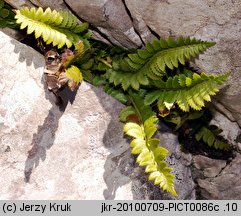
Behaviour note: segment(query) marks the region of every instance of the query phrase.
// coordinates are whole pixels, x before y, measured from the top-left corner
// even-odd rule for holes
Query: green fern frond
[[[177,194],[174,188],[174,176],[170,172],[173,170],[167,164],[164,160],[168,154],[168,150],[160,146],[159,147],[160,140],[156,138],[153,138],[153,136],[157,130],[157,126],[156,125],[158,121],[157,117],[153,114],[151,109],[149,106],[145,106],[142,101],[142,98],[135,94],[130,94],[131,100],[134,107],[133,108],[127,107],[121,112],[121,116],[122,120],[126,120],[128,114],[135,114],[139,117],[140,123],[129,122],[125,124],[123,129],[125,133],[133,138],[130,144],[132,148],[132,154],[138,154],[136,161],[141,166],[146,166],[145,172],[150,173],[149,180],[153,180],[155,184],[159,185],[163,189],[175,196],[178,195]]]
[[[158,81],[159,87],[158,85],[159,89],[151,92],[146,95],[145,100],[145,104],[150,105],[157,100],[159,105],[164,105],[168,110],[176,103],[180,108],[182,110],[186,112],[189,111],[190,107],[196,110],[201,110],[204,105],[204,101],[209,101],[211,100],[210,96],[215,95],[218,90],[218,85],[222,84],[229,77],[229,73],[224,74],[216,76],[212,75],[209,76],[204,73],[200,75],[193,73],[192,77],[189,77],[183,74],[174,76],[175,77],[169,77],[166,82],[162,81]]]
[[[195,137],[198,142],[199,141],[202,139],[204,143],[208,144],[209,147],[214,147],[216,149],[224,150],[228,150],[230,149],[230,145],[226,142],[220,139],[215,132],[204,126],[195,134]]]
[[[19,10],[16,10],[16,14],[15,18],[17,23],[20,24],[21,29],[27,28],[27,34],[35,33],[36,38],[42,37],[44,41],[48,44],[53,43],[53,46],[58,46],[59,49],[65,45],[69,48],[74,45],[80,41],[84,41],[87,37],[84,33],[88,28],[88,24],[78,24],[78,19],[73,15],[68,12],[64,12],[62,11],[58,12],[55,10],[51,11],[48,7],[44,12],[41,7],[37,9],[33,8],[30,9],[26,7]]]
[[[125,90],[130,86],[136,90],[140,89],[140,85],[149,85],[149,79],[154,80],[158,80],[162,78],[166,73],[166,68],[170,68],[171,70],[178,67],[179,63],[184,65],[186,60],[189,60],[197,56],[208,48],[214,45],[214,42],[207,42],[195,39],[196,38],[190,39],[188,36],[187,38],[179,37],[176,41],[170,38],[166,40],[160,39],[159,41],[155,40],[151,43],[147,43],[146,48],[137,50],[137,52],[133,54],[130,54],[125,58],[118,63],[113,64],[113,68],[109,75],[109,80],[116,85],[121,84],[124,90]],[[123,66],[119,66],[120,64],[125,65],[125,69],[123,71]]]
[[[133,106],[134,110],[135,108],[136,113],[138,116],[140,122],[143,122],[152,116],[154,116],[156,115],[155,112],[153,112],[150,106],[145,104],[143,100],[146,93],[146,92],[139,91],[137,95],[137,93],[133,93],[132,91],[128,91],[130,101]]]
[[[105,77],[103,76],[94,76],[92,84],[95,86],[101,86],[106,84],[107,82]]]
[[[128,98],[126,94],[124,94],[124,92],[120,89],[119,89],[107,84],[106,86],[105,84],[104,90],[106,93],[110,95],[117,100],[124,104],[126,104],[128,102]]]
[[[4,28],[7,27],[11,28],[18,29],[18,26],[15,21],[14,16],[15,16],[14,12],[13,12],[11,7],[4,2],[4,0],[0,0],[0,28]]]

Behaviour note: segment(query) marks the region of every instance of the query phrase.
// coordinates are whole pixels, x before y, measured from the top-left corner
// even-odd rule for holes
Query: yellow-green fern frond
[[[208,48],[214,45],[214,42],[207,42],[195,39],[196,38],[190,39],[188,36],[187,38],[179,37],[176,41],[170,38],[166,40],[160,39],[159,41],[155,40],[151,43],[147,43],[146,48],[137,50],[135,54],[130,54],[125,58],[123,60],[117,60],[109,74],[109,80],[116,85],[121,84],[124,90],[125,90],[130,86],[136,90],[139,90],[140,85],[149,85],[149,79],[154,80],[160,80],[166,73],[166,68],[172,69],[177,68],[179,63],[184,65],[186,60],[189,60],[197,56]],[[122,65],[126,65],[123,69]],[[122,62],[118,64],[118,61]]]
[[[50,7],[44,11],[41,7],[37,9],[33,8],[30,9],[26,7],[19,10],[16,10],[16,14],[15,18],[17,23],[20,24],[21,29],[27,28],[27,34],[31,34],[34,33],[36,38],[42,37],[44,41],[48,44],[53,43],[53,46],[57,46],[60,48],[66,45],[68,48],[82,40],[82,41],[87,39],[85,32],[88,28],[88,24],[78,24],[78,19],[73,15],[68,12],[64,12],[62,11],[58,12],[55,10],[51,11]]]
[[[215,95],[218,90],[218,85],[222,84],[226,80],[230,73],[225,74],[216,76],[212,75],[209,76],[204,73],[200,75],[194,73],[191,77],[183,74],[181,75],[177,75],[173,77],[169,77],[166,82],[162,81],[158,81],[158,90],[153,91],[147,94],[145,98],[145,104],[151,104],[157,100],[159,106],[164,106],[169,109],[176,103],[180,108],[182,110],[186,112],[189,111],[190,107],[196,110],[201,110],[204,105],[205,100],[206,102],[211,100],[210,96]]]
[[[129,122],[125,124],[123,129],[125,133],[133,138],[130,144],[132,148],[132,154],[138,154],[136,161],[140,166],[146,166],[145,172],[150,173],[149,180],[153,180],[155,185],[159,185],[163,189],[175,196],[178,195],[177,194],[174,188],[174,175],[171,174],[172,168],[168,167],[167,163],[164,160],[168,154],[168,150],[160,146],[159,147],[160,140],[156,138],[153,138],[153,136],[157,130],[157,126],[156,125],[158,121],[157,117],[153,113],[150,107],[143,104],[143,100],[138,95],[134,94],[130,94],[131,100],[134,107],[128,107],[124,109],[121,113],[121,118],[123,121],[127,120],[127,117],[134,114],[138,116],[138,123],[134,122]]]
[[[173,182],[175,177],[169,173],[173,170],[167,164],[164,160],[168,153],[166,149],[160,146],[158,146],[161,140],[152,137],[156,130],[156,124],[158,119],[156,117],[152,116],[144,122],[144,124],[139,125],[135,123],[130,122],[125,124],[124,128],[124,132],[128,135],[134,138],[129,145],[132,147],[132,154],[138,154],[137,163],[141,166],[146,166],[145,172],[150,173],[149,180],[153,180],[155,184],[159,185],[162,189],[167,191],[173,195],[177,195],[176,191],[175,191]]]

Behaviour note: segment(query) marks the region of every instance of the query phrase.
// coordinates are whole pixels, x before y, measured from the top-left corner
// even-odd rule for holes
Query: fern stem
[[[134,101],[132,96],[130,95],[132,95],[132,91],[130,90],[128,90],[128,97],[130,101],[137,113],[140,121],[143,125],[144,122],[142,118],[142,116],[139,110]]]
[[[110,68],[112,68],[112,65],[105,60],[101,58],[98,60]]]
[[[144,140],[145,139],[147,145],[146,145],[149,151],[153,151],[148,144],[148,139],[145,132],[144,125],[144,118],[143,120],[142,115],[132,96],[131,97],[132,93],[132,90],[129,90],[128,93],[129,98],[133,106],[137,113],[138,117],[140,121],[140,124],[144,131],[145,136]]]

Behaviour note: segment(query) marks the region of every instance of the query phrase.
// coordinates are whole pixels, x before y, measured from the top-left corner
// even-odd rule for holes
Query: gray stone
[[[126,4],[129,9],[132,8],[129,11],[131,15],[131,17],[133,21],[133,25],[135,29],[139,34],[143,42],[145,43],[149,41],[151,41],[156,38],[152,33],[150,28],[146,25],[144,18],[142,15],[143,13],[142,8],[140,8],[140,4],[134,4],[130,1],[125,1]]]
[[[19,9],[21,7],[41,7],[45,8],[50,7],[52,9],[60,10],[61,9],[68,10],[68,9],[63,0],[51,0],[53,1],[47,0],[6,0],[6,2],[12,6],[14,8]]]
[[[12,6],[14,8],[19,9],[21,7],[33,7],[34,5],[28,0],[5,0],[5,2],[6,2]]]
[[[12,38],[16,39],[16,40],[20,41],[25,38],[25,34],[17,30],[6,27],[4,28],[0,28],[0,32],[1,31],[6,34]]]
[[[225,116],[225,113],[223,114],[218,111],[215,109],[211,109],[212,111],[213,117],[210,123],[210,125],[215,125],[219,128],[223,130],[221,134],[220,135],[225,138],[228,142],[234,146],[238,145],[237,144],[236,140],[239,134],[241,134],[241,130],[237,122],[232,121],[231,122],[229,118]]]
[[[63,10],[68,10],[68,9],[63,0],[31,0],[29,1],[37,7],[41,7],[45,8],[50,7],[51,9],[60,10],[60,9]]]
[[[142,45],[142,43],[139,37],[136,33],[133,27],[131,19],[126,10],[124,4],[122,0],[97,0],[91,1],[85,0],[79,1],[69,0],[64,1],[69,5],[76,14],[84,20],[92,24],[109,39],[112,43],[128,48],[135,48]]]
[[[161,140],[161,146],[165,147],[169,152],[169,154],[165,161],[169,164],[169,166],[173,168],[173,172],[172,172],[175,176],[175,188],[178,194],[178,196],[176,199],[196,199],[195,193],[196,193],[195,189],[195,185],[193,180],[191,171],[190,167],[192,160],[192,156],[193,155],[182,152],[180,143],[178,141],[178,135],[174,134],[172,130],[163,124],[160,124],[159,133],[157,134],[159,139]],[[174,199],[173,197],[172,197],[168,194],[163,194],[164,199]]]
[[[122,124],[118,123],[118,115],[112,116],[114,111],[107,112],[115,107],[116,114],[122,106],[112,98],[84,83],[81,86],[73,104],[65,104],[65,112],[61,111],[51,101],[51,95],[46,89],[41,81],[44,68],[44,60],[42,56],[32,49],[21,44],[0,32],[0,42],[1,56],[0,65],[2,73],[0,85],[1,92],[0,119],[0,145],[1,149],[0,166],[1,173],[0,182],[3,186],[1,192],[1,199],[105,199],[103,191],[114,185],[113,189],[107,193],[114,193],[113,199],[132,199],[130,179],[120,172],[118,166],[112,166],[112,159],[128,150],[129,146],[123,138],[122,129]],[[115,175],[111,174],[119,181],[111,181],[111,175],[108,162],[115,171]],[[106,130],[111,125],[111,131]],[[104,101],[103,105],[100,101]]]
[[[1,39],[0,46],[2,56],[0,65],[2,73],[0,87],[1,92],[0,119],[0,167],[1,172],[0,183],[5,186],[0,198],[5,199],[107,199],[174,199],[146,180],[143,169],[137,166],[134,159],[130,154],[128,142],[122,138],[122,124],[118,123],[118,111],[123,106],[99,90],[85,83],[82,84],[72,103],[66,102],[63,109],[59,110],[52,102],[54,99],[41,82],[44,62],[42,57],[33,50],[10,39],[0,32]],[[234,121],[241,125],[240,67],[241,69],[240,55],[241,5],[239,0],[227,1],[222,0],[218,1],[206,0],[201,1],[189,0],[142,0],[141,5],[139,0],[126,1],[122,0],[67,1],[45,1],[27,0],[15,1],[7,0],[13,7],[34,6],[50,7],[54,9],[66,9],[64,2],[82,19],[92,23],[95,29],[94,38],[128,48],[135,48],[147,41],[159,36],[164,37],[191,36],[206,40],[214,40],[217,45],[211,48],[194,63],[201,69],[209,73],[232,72],[228,82],[215,99],[215,106],[222,114],[215,112],[211,123],[216,125],[223,129],[222,135],[240,150],[240,129]],[[195,165],[204,175],[197,178],[202,197],[208,199],[240,199],[240,154],[227,166],[225,161],[215,160],[201,156],[195,156],[193,160]],[[178,199],[195,199],[195,192],[190,169],[192,155],[182,153],[176,136],[162,125],[160,137],[163,145],[171,151],[167,161],[174,169],[176,188],[179,194]],[[67,98],[68,92],[63,92],[63,97]]]
[[[241,145],[240,141],[237,145],[239,153],[240,151],[241,153]]]
[[[237,155],[233,161],[225,167],[222,171],[217,177],[204,179],[200,179],[198,180],[198,184],[201,189],[201,194],[202,198],[208,199],[229,200],[229,199],[236,200],[240,200],[241,198],[241,175],[240,171],[241,167],[241,155],[237,153]]]
[[[205,177],[213,177],[217,176],[226,165],[227,162],[225,160],[221,160],[213,159],[200,155],[196,155],[198,156],[193,156],[194,166],[198,169],[202,171]]]

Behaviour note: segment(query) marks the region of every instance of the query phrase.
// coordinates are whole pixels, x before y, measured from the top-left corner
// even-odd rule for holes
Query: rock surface
[[[61,10],[59,9],[64,10],[68,10],[68,9],[65,4],[63,0],[30,0],[31,3],[38,7],[42,7],[45,8],[50,7],[52,9]]]
[[[72,105],[66,103],[61,111],[52,103],[53,99],[48,91],[44,90],[44,86],[41,82],[44,66],[44,60],[42,56],[32,49],[23,45],[0,32],[0,42],[1,56],[0,65],[2,73],[0,87],[1,91],[0,120],[0,147],[1,151],[0,164],[1,175],[0,180],[2,186],[0,199],[102,199],[106,198],[119,199],[132,199],[130,179],[121,173],[118,166],[114,166],[112,161],[129,150],[128,143],[122,138],[122,125],[117,121],[118,115],[114,116],[111,110],[116,106],[115,113],[121,108],[120,104],[108,96],[86,84],[82,84],[74,101]],[[117,122],[112,124],[111,131],[107,130],[111,122]]]
[[[41,7],[45,8],[50,7],[52,9],[60,10],[61,9],[68,10],[67,6],[65,5],[64,1],[60,0],[51,0],[53,1],[47,0],[4,0],[13,7],[17,9],[19,9],[21,7]]]
[[[61,92],[65,102],[60,109],[53,103],[54,99],[51,93],[47,91],[42,77],[44,68],[44,60],[42,56],[31,48],[18,42],[1,32],[0,33],[0,68],[2,75],[0,79],[0,170],[1,174],[0,179],[1,188],[0,199],[174,199],[148,181],[143,169],[136,165],[134,156],[131,156],[128,141],[123,136],[122,125],[119,121],[118,113],[123,106],[111,97],[107,95],[100,89],[95,88],[83,82],[76,94],[65,91]],[[177,137],[167,131],[161,135],[163,143],[167,142],[171,153],[167,160],[174,166],[175,170],[177,189],[179,195],[178,199],[188,198],[193,200],[193,182],[190,176],[190,169],[180,159]]]
[[[33,7],[34,5],[28,0],[5,0],[5,2],[6,2],[12,6],[13,8],[28,7]]]
[[[233,121],[229,121],[231,120],[223,114],[218,111],[217,110],[212,108],[211,110],[213,117],[210,123],[210,125],[215,125],[219,128],[223,130],[221,134],[220,135],[224,138],[231,144],[234,146],[237,146],[240,141],[238,139],[241,133],[241,130],[237,122]]]
[[[239,153],[234,160],[224,168],[220,174],[216,177],[215,178],[199,179],[198,182],[199,187],[200,185],[201,191],[201,196],[206,199],[219,199],[226,200],[235,199],[240,200],[241,198],[241,175],[240,171],[241,161],[241,156]]]
[[[71,7],[76,14],[84,20],[92,24],[113,43],[127,48],[136,48],[142,45],[141,39],[139,37],[136,33],[133,27],[132,23],[131,18],[128,14],[128,11],[126,10],[124,2],[121,0],[95,0],[91,1],[85,0],[79,1],[69,0],[64,1]]]
[[[172,133],[174,132],[164,124],[160,124],[160,126],[159,130],[158,137],[161,141],[161,145],[167,149],[168,149],[169,153],[168,157],[166,159],[167,163],[168,161],[169,166],[173,168],[173,173],[175,176],[175,188],[179,193],[178,199],[183,199],[181,200],[190,199],[196,199],[196,194],[195,185],[193,180],[191,171],[190,167],[192,162],[192,155],[190,154],[185,153],[181,151],[181,146],[178,141],[178,136]],[[168,194],[166,192],[164,197],[164,193],[162,196],[166,199],[174,199]]]
[[[226,165],[227,162],[224,160],[219,160],[211,159],[207,157],[200,155],[198,155],[193,157],[194,165],[196,168],[202,171],[203,171],[203,175],[206,177],[216,177]]]

